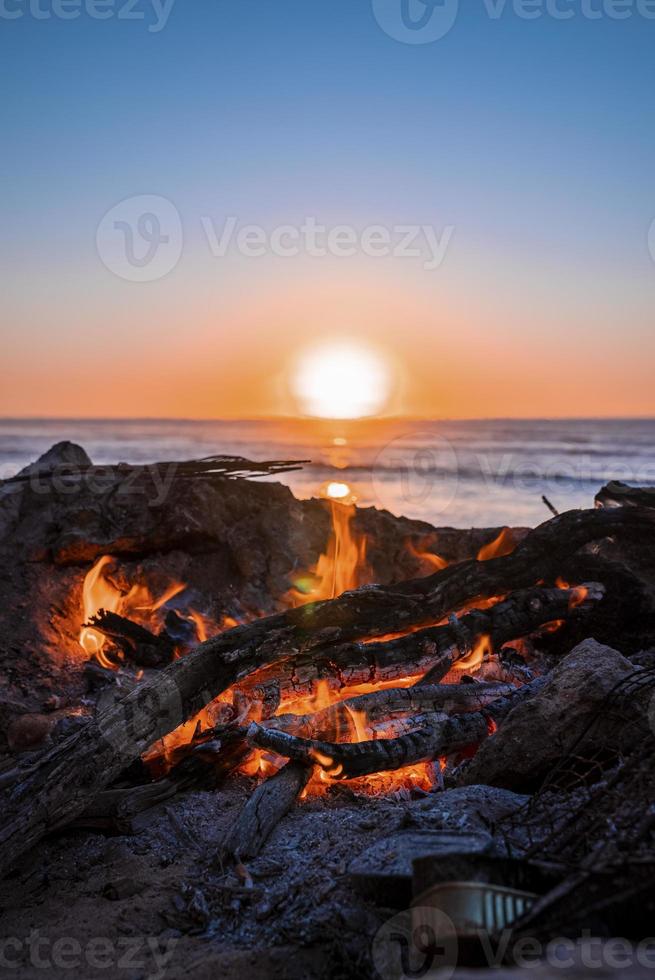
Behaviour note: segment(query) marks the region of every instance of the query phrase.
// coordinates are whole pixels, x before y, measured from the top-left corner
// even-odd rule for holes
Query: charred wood
[[[289,762],[274,775],[264,781],[257,787],[237,818],[229,836],[223,845],[220,856],[222,860],[233,858],[245,860],[257,855],[275,827],[290,809],[307,784],[312,773],[312,765],[301,762]]]
[[[291,734],[252,723],[248,731],[248,737],[257,747],[271,750],[282,756],[309,764],[319,765],[333,779],[350,779],[378,772],[393,770],[433,759],[481,742],[494,730],[491,722],[498,724],[517,704],[536,695],[542,687],[542,678],[493,702],[483,711],[450,716],[440,712],[417,717],[415,730],[394,738],[354,743],[330,743],[315,739],[300,738]]]
[[[91,627],[112,641],[122,652],[124,656],[139,666],[148,667],[160,667],[173,661],[175,654],[175,643],[166,632],[155,634],[139,624],[114,612],[101,609],[85,626]]]
[[[553,622],[566,620],[575,609],[589,609],[604,598],[605,588],[599,583],[587,583],[577,588],[569,589],[530,589],[511,594],[507,600],[485,611],[475,610],[469,613],[450,627],[457,637],[457,645],[440,652],[437,661],[420,681],[419,685],[438,683],[454,665],[475,650],[476,644],[487,636],[492,653],[508,641],[526,636]]]
[[[132,818],[175,795],[181,787],[176,780],[167,779],[138,787],[108,789],[98,795],[91,806],[74,821],[73,826],[81,828],[108,829],[121,833],[130,833],[132,829]]]
[[[399,769],[410,765],[420,763],[482,741],[488,733],[488,722],[482,714],[476,713],[449,717],[443,714],[416,718],[416,730],[393,738],[355,743],[331,743],[313,739],[302,739],[283,731],[262,728],[254,722],[249,729],[249,738],[257,747],[271,750],[282,756],[309,764],[319,765],[331,778],[340,780],[354,778],[374,773]]]
[[[353,728],[353,713],[364,715],[361,724],[373,734],[377,722],[390,721],[408,715],[441,712],[452,714],[478,711],[495,700],[512,692],[512,686],[507,684],[485,684],[474,683],[402,688],[389,688],[348,699],[311,714],[300,715],[288,714],[273,717],[267,723],[267,728],[273,728],[306,738],[333,739],[341,732],[347,732]]]
[[[283,702],[310,696],[318,681],[324,681],[334,692],[361,684],[374,684],[415,676],[420,684],[438,684],[457,662],[467,657],[484,638],[488,638],[491,649],[499,649],[505,642],[525,636],[554,621],[566,620],[578,603],[582,611],[603,599],[603,586],[593,583],[585,585],[586,595],[579,589],[535,588],[516,592],[500,603],[485,610],[474,610],[459,619],[453,616],[447,624],[421,630],[384,642],[342,644],[289,658],[250,677],[238,687],[251,699],[261,704],[264,718],[271,718]]]

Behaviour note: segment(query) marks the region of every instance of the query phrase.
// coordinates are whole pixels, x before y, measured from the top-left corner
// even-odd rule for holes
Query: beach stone
[[[413,861],[428,856],[446,859],[454,855],[489,856],[497,853],[497,844],[492,830],[499,821],[513,813],[527,802],[528,797],[490,786],[479,785],[455,788],[442,793],[435,793],[406,807],[403,829],[378,839],[351,862],[348,872],[353,885],[363,894],[369,895],[379,902],[400,905],[411,900]]]
[[[348,871],[350,881],[360,893],[373,899],[378,903],[392,907],[404,907],[411,901],[412,889],[413,861],[429,855],[444,857],[455,854],[483,855],[492,853],[494,846],[493,838],[489,832],[468,833],[431,830],[401,830],[377,841],[351,862]]]
[[[491,827],[523,806],[528,800],[528,796],[512,792],[498,787],[483,784],[458,787],[439,793],[432,793],[426,799],[413,803],[408,814],[414,825],[422,829],[455,831],[461,833],[477,833],[488,834]]]
[[[27,714],[15,719],[8,725],[6,735],[10,750],[18,752],[37,747],[42,744],[50,733],[54,723],[53,718],[40,714]]]
[[[62,441],[55,444],[34,462],[19,471],[19,476],[26,476],[40,472],[47,472],[65,467],[82,467],[91,465],[91,459],[83,448],[78,444],[68,441]]]
[[[591,718],[617,683],[634,671],[633,665],[617,651],[588,638],[578,645],[552,672],[536,697],[517,706],[504,721],[496,734],[481,745],[475,757],[462,773],[462,783],[468,785],[483,783],[515,790],[529,791],[536,788],[552,767],[565,756],[584,734]],[[582,754],[615,745],[619,734],[609,720],[607,727],[597,725],[575,749]]]

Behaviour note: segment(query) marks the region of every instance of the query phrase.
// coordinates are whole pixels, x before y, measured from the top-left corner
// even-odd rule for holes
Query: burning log
[[[440,685],[417,688],[392,688],[354,697],[327,707],[312,714],[288,714],[276,716],[267,721],[266,730],[273,729],[309,739],[335,740],[339,733],[352,731],[353,727],[374,739],[384,738],[389,731],[392,735],[413,731],[419,724],[417,717],[480,711],[483,707],[513,693],[515,689],[512,685],[504,683],[482,684],[475,682],[468,684]],[[215,735],[218,745],[217,764],[226,762],[223,741],[234,750],[241,747],[241,757],[236,764],[244,758],[248,751],[248,728],[233,724],[204,733],[209,740],[206,744],[200,743],[193,749],[194,754],[202,752],[207,745],[211,750]]]
[[[436,757],[481,741],[487,733],[487,721],[479,714],[457,716],[455,723],[451,727],[451,720],[442,713],[432,716],[419,716],[416,720],[417,729],[394,738],[354,743],[330,743],[315,739],[301,738],[283,731],[262,727],[256,723],[251,724],[247,735],[254,746],[272,751],[284,757],[320,767],[334,780],[349,779],[380,772],[395,770],[411,765],[432,760]]]
[[[176,645],[166,632],[156,634],[130,619],[113,612],[102,609],[85,624],[84,629],[92,629],[113,641],[127,657],[137,665],[145,667],[160,667],[171,662],[175,655]]]
[[[641,540],[655,528],[655,512],[635,507],[568,512],[534,529],[509,555],[485,561],[468,560],[437,572],[433,575],[386,588],[366,587],[333,600],[305,606],[234,629],[206,641],[186,657],[176,661],[43,756],[20,781],[3,794],[4,821],[0,833],[0,872],[8,869],[17,858],[55,828],[67,824],[92,804],[93,799],[148,747],[201,710],[210,701],[249,673],[284,657],[335,644],[426,626],[465,606],[556,576],[562,561],[588,543],[611,536]],[[447,720],[472,727],[479,715],[469,714]]]
[[[537,695],[545,681],[541,678],[505,697],[497,699],[483,711],[472,713],[449,716],[440,711],[416,718],[416,730],[393,738],[355,743],[330,743],[314,739],[307,739],[252,723],[248,731],[248,737],[257,747],[271,750],[284,757],[308,764],[318,765],[333,779],[343,780],[401,768],[434,759],[479,743],[495,730],[495,726],[517,705]]]
[[[601,583],[588,583],[571,589],[528,589],[511,594],[507,600],[485,611],[474,610],[463,618],[452,617],[450,627],[457,639],[455,647],[447,648],[441,652],[436,662],[419,682],[419,686],[437,683],[455,666],[462,668],[474,668],[480,664],[486,651],[494,652],[508,641],[524,637],[552,623],[566,620],[575,609],[588,609],[604,598],[605,590]]]
[[[185,779],[187,775],[187,767],[189,763],[202,764],[211,771],[211,781],[214,786],[218,785],[247,759],[251,751],[246,739],[246,730],[234,724],[228,724],[207,733],[199,738],[192,747],[189,757],[189,746],[181,746],[177,751],[173,749],[172,760],[176,762],[169,774],[171,778]],[[156,772],[157,766],[156,759],[152,767]]]
[[[257,855],[275,827],[290,809],[309,781],[313,767],[303,762],[291,761],[271,777],[265,780],[259,785],[243,808],[221,850],[221,861],[229,858],[246,859],[252,858]]]
[[[508,683],[474,683],[441,685],[418,688],[398,688],[386,689],[348,699],[311,714],[300,715],[292,714],[279,715],[268,720],[266,727],[307,738],[333,740],[340,732],[351,732],[353,727],[374,739],[386,737],[387,732],[394,735],[414,730],[417,726],[416,716],[479,711],[489,704],[513,693],[516,689]],[[203,732],[202,740],[192,748],[193,756],[213,761],[219,779],[240,764],[251,751],[247,728],[236,722]],[[182,746],[172,752],[172,758],[179,758],[178,766],[189,760],[188,746]]]
[[[353,716],[361,716],[361,724],[367,730],[374,730],[376,721],[392,721],[396,718],[414,714],[443,712],[449,714],[475,712],[501,697],[509,695],[514,689],[511,685],[500,683],[482,684],[429,685],[421,687],[384,689],[344,700],[311,714],[300,715],[286,714],[273,717],[267,723],[267,728],[281,730],[304,738],[334,739],[341,732],[347,731],[353,727]]]
[[[566,620],[575,608],[587,608],[604,597],[603,585],[591,583],[576,589],[536,588],[519,591],[486,610],[473,610],[459,620],[454,615],[447,624],[416,631],[387,642],[351,643],[290,657],[250,678],[238,688],[252,700],[261,702],[265,719],[271,717],[284,701],[310,696],[318,681],[325,681],[333,691],[362,684],[374,684],[423,675],[419,684],[437,684],[455,664],[465,669],[479,666],[484,650],[495,651],[508,641],[526,636],[553,622]]]

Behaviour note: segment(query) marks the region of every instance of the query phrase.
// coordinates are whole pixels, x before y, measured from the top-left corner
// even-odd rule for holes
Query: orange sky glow
[[[347,281],[337,275],[298,281],[289,269],[286,278],[262,279],[256,289],[246,289],[238,278],[231,292],[220,294],[191,282],[184,291],[172,277],[147,290],[133,284],[104,283],[101,299],[82,293],[55,316],[49,307],[34,311],[26,330],[16,330],[16,341],[6,359],[0,399],[0,415],[7,417],[263,418],[304,414],[293,393],[293,371],[299,354],[324,340],[347,340],[370,346],[388,365],[392,386],[379,415],[431,418],[649,416],[655,414],[650,358],[633,346],[623,346],[613,324],[614,312],[568,310],[566,316],[526,293],[484,290],[464,295],[458,285],[429,291],[406,275],[385,282],[378,274]],[[644,329],[645,345],[654,345]]]

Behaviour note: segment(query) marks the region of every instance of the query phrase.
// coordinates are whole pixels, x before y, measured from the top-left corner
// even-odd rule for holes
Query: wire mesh
[[[593,714],[587,726],[528,803],[504,822],[502,829],[509,854],[521,854],[528,860],[553,872],[555,885],[533,908],[520,924],[520,929],[546,936],[579,934],[582,929],[593,928],[610,933],[627,924],[638,934],[643,913],[652,914],[655,886],[655,668],[639,669],[622,680]]]

